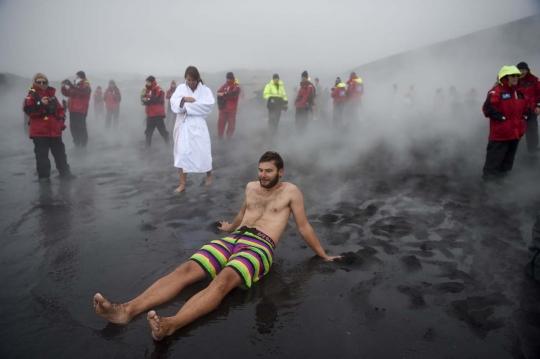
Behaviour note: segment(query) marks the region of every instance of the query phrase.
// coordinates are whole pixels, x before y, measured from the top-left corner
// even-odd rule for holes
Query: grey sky
[[[255,0],[213,0],[195,1],[173,0],[46,0],[0,0],[0,71],[29,76],[38,71],[43,71],[52,77],[61,78],[83,69],[88,73],[128,73],[164,75],[182,73],[186,66],[192,64],[207,72],[241,68],[262,69],[280,69],[290,67],[307,68],[314,70],[330,67],[345,70],[380,58],[526,17],[540,12],[539,0],[309,0],[302,1],[286,0],[259,1]]]

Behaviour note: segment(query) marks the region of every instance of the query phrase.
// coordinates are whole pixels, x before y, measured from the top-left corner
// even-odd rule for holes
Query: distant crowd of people
[[[173,129],[175,165],[179,169],[180,185],[174,192],[178,193],[185,190],[186,173],[207,173],[207,186],[212,183],[212,163],[210,137],[205,118],[211,113],[216,100],[219,108],[218,135],[219,139],[231,139],[235,131],[238,103],[242,90],[238,80],[231,71],[226,74],[225,83],[218,89],[215,98],[212,92],[203,82],[197,69],[190,65],[184,75],[185,83],[178,86],[173,80],[170,87],[166,92],[158,85],[154,76],[149,76],[140,96],[141,103],[146,109],[146,146],[150,147],[153,134],[156,127],[165,142],[169,142],[168,126]],[[86,121],[91,97],[93,97],[96,117],[105,119],[106,128],[118,126],[122,98],[120,90],[112,79],[104,92],[99,85],[94,94],[84,71],[78,71],[73,81],[65,80],[61,83],[61,93],[69,99],[60,102],[46,75],[38,72],[33,78],[33,84],[24,102],[23,109],[29,121],[29,136],[34,142],[38,175],[40,182],[50,182],[50,163],[48,157],[49,149],[55,159],[61,178],[74,178],[68,165],[61,133],[66,127],[65,107],[69,112],[69,125],[75,148],[86,148],[88,137]],[[498,181],[506,176],[512,168],[519,141],[526,134],[527,148],[531,155],[536,155],[539,149],[538,122],[537,117],[540,113],[540,82],[524,61],[515,66],[504,66],[500,71],[496,83],[490,90],[482,107],[484,115],[490,119],[490,134],[482,177],[487,181]],[[304,70],[294,101],[296,130],[304,131],[310,119],[320,117],[325,99],[329,96],[333,101],[333,122],[337,128],[347,119],[357,118],[362,102],[365,87],[362,79],[353,72],[345,83],[338,76],[331,91],[323,90],[318,78],[312,83],[308,73]],[[268,112],[269,135],[274,135],[278,128],[282,111],[288,111],[289,103],[283,81],[278,74],[274,74],[262,93]],[[474,105],[478,96],[476,88],[471,88],[462,99],[453,85],[446,96],[443,89],[436,89],[434,107],[440,109],[448,105],[456,111],[461,107]],[[417,97],[414,84],[404,94],[405,105],[413,106]],[[392,91],[397,95],[398,89],[395,84]]]

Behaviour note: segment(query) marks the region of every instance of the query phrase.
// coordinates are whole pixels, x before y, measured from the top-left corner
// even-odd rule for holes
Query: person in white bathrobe
[[[206,173],[206,181],[205,186],[209,186],[212,182],[212,166],[211,143],[206,118],[212,111],[215,101],[212,91],[204,85],[197,68],[190,66],[185,71],[185,84],[179,85],[170,100],[171,110],[177,114],[173,133],[174,143],[174,166],[179,169],[180,181],[180,186],[173,191],[179,194],[185,190],[187,173]]]

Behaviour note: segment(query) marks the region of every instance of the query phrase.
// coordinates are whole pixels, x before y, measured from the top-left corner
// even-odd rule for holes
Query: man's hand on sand
[[[229,232],[232,232],[231,225],[229,222],[221,221],[220,224],[222,225],[218,226],[218,229]]]
[[[326,261],[330,262],[336,260],[336,259],[340,259],[344,256],[328,256],[325,258],[325,262]]]

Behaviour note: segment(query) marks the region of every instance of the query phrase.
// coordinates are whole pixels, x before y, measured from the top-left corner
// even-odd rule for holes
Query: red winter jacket
[[[228,113],[236,113],[237,111],[239,98],[240,98],[241,89],[236,82],[234,78],[226,82],[218,91],[218,93],[223,93],[224,107],[219,109],[220,111]]]
[[[104,102],[105,100],[106,109],[110,111],[118,111],[120,106],[121,98],[121,93],[119,89],[115,86],[114,88],[107,87],[103,96]]]
[[[520,81],[522,87],[522,91],[526,98],[529,102],[530,108],[534,110],[536,107],[540,107],[540,80],[533,74],[529,71],[527,76],[523,77]]]
[[[94,109],[100,109],[100,110],[104,109],[104,103],[103,94],[101,90],[97,89],[94,93],[93,97],[94,101]]]
[[[315,90],[313,85],[308,81],[300,83],[300,88],[297,95],[295,102],[295,108],[312,108],[313,102],[315,95]]]
[[[86,79],[82,79],[78,84],[74,84],[68,88],[62,85],[61,91],[64,96],[69,97],[68,102],[68,110],[72,112],[84,114],[86,115],[88,111],[91,94],[91,89],[89,81]]]
[[[65,111],[55,95],[57,89],[50,87],[46,90],[43,90],[39,87],[35,85],[30,88],[28,96],[26,97],[23,110],[30,118],[29,138],[40,137],[61,137],[63,131],[66,127],[64,123],[65,115]],[[49,97],[49,105],[44,105],[41,99],[45,97]]]
[[[154,117],[161,116],[166,117],[165,113],[164,100],[164,93],[160,86],[154,81],[150,88],[146,87],[146,94],[144,98],[148,99],[143,103],[146,107],[146,113],[147,117]]]
[[[519,140],[524,135],[526,128],[526,121],[523,120],[527,115],[529,111],[528,103],[519,85],[513,88],[508,84],[507,78],[503,78],[500,83],[496,85],[488,92],[486,100],[483,106],[483,112],[486,117],[490,119],[490,130],[489,141],[498,141]]]
[[[332,89],[331,96],[334,100],[333,102],[334,106],[339,102],[346,102],[347,100],[347,90],[344,83],[340,83],[337,85]]]
[[[363,84],[359,78],[358,76],[353,76],[346,83],[348,87],[347,90],[347,96],[350,101],[360,101],[362,96],[364,92],[364,88]]]

